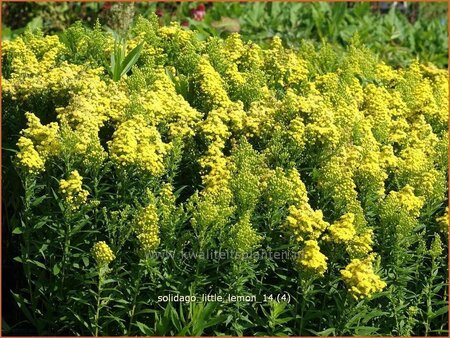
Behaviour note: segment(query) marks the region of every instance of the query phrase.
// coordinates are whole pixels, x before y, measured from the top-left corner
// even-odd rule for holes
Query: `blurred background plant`
[[[3,18],[3,39],[12,39],[27,28],[40,29],[46,33],[58,33],[78,20],[82,20],[84,24],[92,26],[97,20],[119,33],[123,33],[136,15],[147,16],[151,13],[156,13],[164,26],[173,20],[184,26],[197,31],[199,37],[205,39],[209,36],[225,37],[232,32],[239,32],[244,40],[251,40],[260,44],[267,44],[273,36],[279,35],[288,47],[298,47],[301,41],[309,40],[318,45],[328,41],[337,49],[345,47],[356,33],[364,44],[375,52],[379,57],[389,61],[393,66],[404,66],[417,58],[423,62],[430,62],[440,67],[447,67],[448,53],[447,3],[386,2],[342,3],[328,3],[324,2],[304,3],[270,2],[243,3],[235,2],[204,3],[194,2],[165,2],[125,3],[101,2],[95,3],[63,2],[59,3],[31,2],[18,3],[8,2],[2,4]]]

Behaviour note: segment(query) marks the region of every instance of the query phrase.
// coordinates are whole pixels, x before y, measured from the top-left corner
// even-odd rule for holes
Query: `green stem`
[[[135,290],[132,303],[132,308],[130,316],[130,320],[128,328],[128,335],[131,335],[131,329],[135,313],[136,305],[136,301],[140,288],[141,283],[142,273],[141,265],[139,265],[137,284]]]
[[[67,263],[67,259],[69,251],[70,243],[70,233],[71,229],[70,225],[70,221],[67,220],[67,215],[64,215],[65,222],[64,247],[63,255],[62,260],[62,271],[61,286],[64,286],[65,278],[66,267]]]
[[[299,335],[301,336],[303,331],[304,321],[304,316],[306,301],[306,296],[305,294],[302,298],[300,314],[301,316],[300,322]]]
[[[30,251],[30,231],[29,227],[31,222],[31,217],[30,213],[31,205],[31,201],[34,194],[34,189],[30,188],[29,177],[26,177],[24,181],[25,196],[24,215],[26,229],[24,229],[24,241],[25,251],[22,255],[23,263],[28,285],[29,292],[31,303],[33,306],[33,313],[35,313],[36,302],[33,296],[32,282],[31,273],[31,267],[29,263]]]
[[[300,313],[301,316],[300,321],[299,335],[302,335],[303,330],[304,326],[304,317],[306,305],[306,303],[309,293],[310,279],[306,280],[302,280],[301,282],[303,290]]]
[[[297,284],[295,296],[298,301],[299,292],[299,289],[300,283],[295,283]],[[295,303],[295,314],[299,313],[298,312],[299,303],[297,300]],[[296,332],[298,325],[298,321],[296,320],[293,322],[295,323],[294,332]]]
[[[99,280],[98,284],[97,301],[96,314],[94,319],[95,325],[95,334],[94,336],[98,337],[99,325],[98,326],[100,311],[101,295],[103,280],[103,272],[101,266],[99,269]]]
[[[429,314],[433,314],[432,307],[432,287],[434,282],[435,276],[434,271],[436,270],[437,266],[435,260],[436,259],[432,259],[431,275],[425,289],[426,293],[426,297],[427,310],[426,314],[425,331],[425,336],[429,336],[430,327]]]

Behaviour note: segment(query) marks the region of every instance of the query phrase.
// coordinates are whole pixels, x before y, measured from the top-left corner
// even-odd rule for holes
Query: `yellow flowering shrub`
[[[293,298],[305,300],[302,312],[311,310],[310,304],[332,310],[321,323],[349,319],[332,312],[349,306],[350,311],[385,307],[392,302],[420,308],[421,315],[429,312],[425,302],[427,288],[419,296],[406,299],[395,295],[409,295],[412,284],[436,275],[436,284],[445,285],[445,243],[439,236],[448,231],[448,154],[448,71],[415,62],[395,70],[360,45],[350,45],[344,53],[327,46],[317,49],[307,42],[298,51],[283,46],[281,39],[275,36],[266,48],[244,40],[237,34],[206,39],[176,24],[161,28],[156,17],[139,19],[130,27],[124,48],[127,54],[142,45],[133,65],[117,79],[113,75],[114,39],[97,24],[93,31],[78,24],[64,32],[61,37],[28,33],[2,44],[2,104],[5,129],[5,167],[23,183],[24,189],[10,189],[21,204],[17,211],[23,224],[14,228],[13,234],[28,242],[17,262],[35,265],[24,270],[33,280],[50,276],[59,282],[55,294],[66,295],[64,287],[89,288],[91,284],[80,281],[82,268],[89,270],[89,246],[96,241],[91,253],[100,267],[116,260],[113,297],[125,297],[135,308],[123,304],[129,323],[121,322],[114,335],[156,334],[142,308],[159,308],[162,303],[153,300],[170,290],[179,293],[252,293],[250,288],[257,286],[262,293],[292,292]],[[203,255],[225,250],[247,255],[266,253],[261,259],[211,258]],[[78,310],[93,300],[76,303],[71,294],[66,300]],[[80,319],[70,314],[70,320],[61,319],[65,329]],[[277,258],[271,254],[295,253],[295,257]],[[378,298],[365,301],[384,289],[390,290]],[[31,225],[52,231],[29,231]],[[433,268],[422,257],[433,257]],[[108,288],[98,291],[99,297],[110,290],[108,279]],[[266,287],[271,282],[281,283],[274,288]],[[393,315],[382,319],[396,321]]]

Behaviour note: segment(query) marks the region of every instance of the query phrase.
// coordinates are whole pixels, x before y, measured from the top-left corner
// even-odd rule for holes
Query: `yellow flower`
[[[72,171],[67,180],[63,179],[60,180],[59,185],[61,193],[65,196],[65,201],[69,206],[72,210],[78,209],[81,205],[85,203],[89,194],[88,192],[82,188],[82,178],[77,170]]]
[[[348,213],[343,215],[340,219],[329,226],[328,230],[330,233],[330,240],[336,243],[341,243],[346,244],[351,242],[354,238],[356,234],[356,231],[354,227],[354,223],[355,217],[353,213]]]
[[[258,243],[262,240],[262,236],[258,235],[250,222],[250,213],[246,213],[233,227],[231,231],[233,246],[236,251],[240,253],[245,253],[249,252],[256,247]]]
[[[205,104],[211,109],[222,107],[226,107],[231,104],[231,100],[230,100],[226,91],[224,87],[224,82],[220,75],[213,67],[210,63],[207,57],[202,57],[198,65],[198,78],[197,80],[199,84],[200,94],[203,99]]]
[[[289,207],[289,214],[286,220],[286,226],[294,235],[297,240],[301,242],[307,239],[318,239],[323,232],[329,227],[329,223],[323,220],[323,215],[321,210],[313,210],[309,205],[300,207],[300,208],[294,205]]]
[[[323,275],[327,269],[327,257],[321,253],[317,241],[313,240],[308,240],[304,242],[305,246],[300,250],[299,255],[297,262],[300,268],[303,268],[310,271],[310,272],[314,272],[320,275]]]
[[[142,250],[146,253],[148,253],[154,250],[158,247],[160,243],[159,232],[159,218],[157,213],[157,209],[155,203],[154,195],[150,195],[151,201],[148,206],[141,210],[138,215],[135,222],[135,230],[138,239],[141,245]]]
[[[92,249],[92,254],[94,258],[97,262],[99,266],[107,265],[115,259],[115,255],[114,254],[108,245],[104,241],[100,241],[95,243]]]
[[[135,229],[138,233],[149,232],[153,232],[156,227],[157,229],[159,219],[158,217],[156,205],[152,202],[139,213],[136,220],[135,225]]]
[[[372,251],[373,239],[373,230],[370,228],[366,228],[362,234],[354,236],[347,246],[346,250],[351,257],[358,257],[365,256]]]
[[[449,229],[449,209],[450,208],[446,207],[444,215],[441,216],[437,218],[436,217],[436,221],[440,226],[441,231],[445,233],[448,233]]]
[[[420,215],[420,211],[424,204],[424,197],[418,197],[414,195],[414,190],[411,186],[407,185],[398,192],[392,190],[387,198],[391,203],[395,203],[402,210],[406,212],[413,217],[417,217]]]
[[[157,231],[153,230],[153,231],[144,232],[138,235],[137,236],[138,239],[141,245],[143,251],[146,253],[153,251],[157,248],[160,242],[160,240]]]
[[[58,155],[60,147],[60,143],[58,137],[59,127],[57,123],[53,122],[45,126],[41,124],[40,120],[33,114],[28,112],[24,114],[27,119],[27,128],[22,131],[22,135],[32,140],[34,145],[36,149],[39,153],[44,159],[48,158],[49,156]]]
[[[44,170],[45,163],[48,157],[59,154],[60,147],[59,134],[59,127],[57,123],[51,123],[45,126],[41,124],[40,120],[34,114],[27,112],[25,116],[27,120],[27,128],[21,131],[22,136],[19,139],[17,145],[19,148],[19,152],[17,155],[18,161],[20,166],[30,173],[37,173]]]
[[[17,155],[18,162],[20,166],[30,174],[35,174],[40,172],[44,170],[44,161],[36,150],[34,145],[32,141],[28,138],[22,136],[19,139],[17,145],[19,147],[19,151]]]
[[[380,291],[386,287],[386,283],[380,279],[380,277],[374,273],[372,265],[376,255],[372,254],[364,259],[352,259],[345,269],[341,270],[341,274],[344,280],[349,287],[349,291],[355,299],[361,299],[366,297],[370,297],[375,293]]]
[[[164,170],[164,157],[169,149],[170,145],[162,142],[161,137],[157,129],[153,126],[148,125],[142,116],[138,116],[119,125],[113,135],[113,139],[109,143],[110,158],[120,166],[127,166],[133,164],[142,170],[150,173],[155,176],[160,176]]]

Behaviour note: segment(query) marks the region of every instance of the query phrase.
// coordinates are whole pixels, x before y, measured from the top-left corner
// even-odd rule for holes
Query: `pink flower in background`
[[[192,18],[197,21],[202,21],[205,15],[206,11],[205,5],[203,4],[199,4],[195,9],[191,9],[190,13]]]
[[[181,26],[185,27],[189,27],[189,22],[187,21],[183,21],[181,24]]]
[[[163,9],[159,8],[157,8],[155,12],[155,13],[158,17],[162,17],[164,14],[164,13]]]

